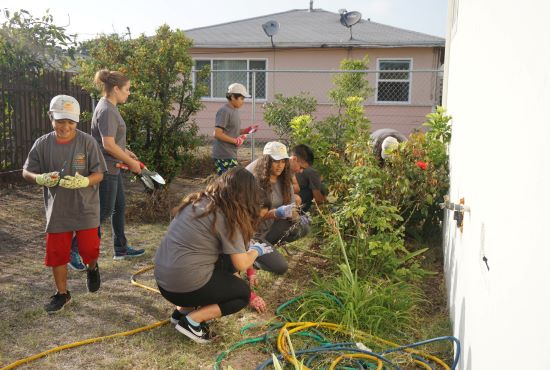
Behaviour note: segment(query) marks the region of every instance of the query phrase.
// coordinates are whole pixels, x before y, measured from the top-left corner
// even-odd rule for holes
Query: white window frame
[[[256,102],[263,102],[267,101],[268,93],[268,59],[266,58],[221,58],[195,57],[192,61],[203,61],[210,60],[210,66],[212,72],[213,61],[219,61],[217,60],[226,61],[247,61],[247,69],[242,71],[247,71],[247,86],[251,84],[249,71],[251,71],[250,66],[250,61],[261,61],[265,62],[265,70],[257,70],[264,72],[266,76],[265,81],[265,98],[256,98]],[[208,97],[202,97],[201,100],[206,101],[218,102],[228,100],[224,97],[215,97],[212,96]],[[212,95],[213,89],[213,79],[211,74],[210,79],[210,92]],[[193,85],[194,87],[196,82],[195,80],[196,74],[195,76],[196,70],[194,65],[193,68]],[[249,94],[253,93],[249,90]]]
[[[375,103],[382,105],[410,105],[412,100],[413,68],[413,58],[377,58],[377,63],[376,84]],[[379,82],[409,82],[408,101],[390,101],[378,100],[378,96]],[[380,73],[384,73],[380,69],[380,63],[388,61],[409,61],[409,71],[408,69],[409,78],[405,80],[385,79],[380,79]]]

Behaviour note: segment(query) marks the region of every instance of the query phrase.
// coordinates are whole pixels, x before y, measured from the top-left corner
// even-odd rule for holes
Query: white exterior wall
[[[491,370],[515,369],[550,370],[550,221],[550,90],[550,2],[545,0],[527,0],[519,2],[496,0],[449,0],[449,14],[444,102],[453,118],[453,135],[450,148],[451,168],[451,201],[457,203],[462,196],[472,212],[465,214],[463,234],[458,230],[454,221],[450,220],[445,224],[445,267],[451,317],[456,335],[464,347],[459,369]],[[482,259],[484,254],[488,258],[489,272]]]

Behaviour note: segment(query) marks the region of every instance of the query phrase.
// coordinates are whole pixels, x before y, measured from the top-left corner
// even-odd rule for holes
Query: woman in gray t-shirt
[[[123,163],[127,165],[132,172],[139,174],[141,170],[141,165],[136,155],[126,147],[126,125],[118,109],[118,105],[125,103],[130,95],[130,79],[119,71],[110,71],[105,69],[97,72],[95,76],[95,84],[102,89],[103,96],[96,106],[92,118],[91,133],[98,143],[104,156],[107,166],[107,172],[99,186],[100,198],[100,220],[101,224],[110,217],[113,235],[113,260],[121,260],[144,255],[144,249],[137,249],[130,246],[125,235],[125,198],[123,176],[119,167]]]
[[[299,222],[300,218],[296,210],[296,199],[291,180],[291,171],[286,147],[282,144],[277,142],[266,143],[263,156],[258,159],[254,165],[250,165],[246,168],[252,172],[257,179],[261,188],[267,192],[271,200],[272,208],[263,219],[255,238],[265,240],[274,245],[291,242],[303,237],[308,232],[308,228]],[[287,268],[286,260],[276,252],[258,259],[257,265],[269,271],[280,274],[286,272]]]
[[[237,271],[244,271],[253,264],[257,257],[271,251],[269,246],[258,243],[249,245],[260,216],[260,190],[254,176],[242,167],[235,167],[225,173],[208,186],[206,190],[189,195],[176,210],[176,216],[172,221],[155,256],[155,278],[161,294],[169,301],[177,306],[171,318],[178,331],[199,343],[205,343],[210,340],[208,331],[204,323],[209,320],[237,312],[247,305],[250,297],[250,290],[246,282],[233,274]]]

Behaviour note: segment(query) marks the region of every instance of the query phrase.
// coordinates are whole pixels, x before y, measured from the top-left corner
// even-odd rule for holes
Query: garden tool
[[[38,175],[37,174],[36,180],[35,180],[37,184],[48,187],[53,187],[57,186],[65,171],[65,166],[66,168],[67,161],[64,161],[64,162],[60,171],[55,171]]]
[[[166,183],[162,176],[157,173],[148,169],[142,162],[139,162],[141,169],[141,173],[137,175],[142,182],[148,189],[153,190],[155,189],[155,182],[161,185],[165,185]],[[117,163],[116,167],[126,170],[130,170],[129,169],[128,165],[124,163]]]

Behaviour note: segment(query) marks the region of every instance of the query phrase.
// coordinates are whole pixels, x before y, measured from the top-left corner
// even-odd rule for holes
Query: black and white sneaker
[[[99,290],[101,281],[100,279],[99,268],[97,263],[96,261],[96,266],[94,270],[87,269],[87,287],[89,292],[95,292]]]
[[[178,322],[188,314],[192,311],[184,310],[185,311],[180,311],[177,309],[175,309],[172,314],[170,320],[171,324],[175,325],[179,323]]]
[[[209,331],[207,326],[205,325],[194,326],[190,324],[185,316],[178,322],[175,328],[181,333],[197,343],[204,344],[208,344],[211,340]]]
[[[69,291],[66,292],[68,293],[61,294],[58,292],[54,295],[50,297],[50,302],[44,305],[44,308],[48,314],[51,314],[56,313],[62,310],[66,304],[68,304],[71,300],[71,296]]]

